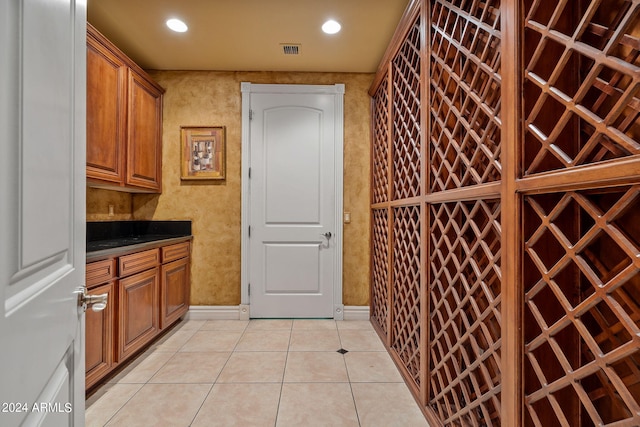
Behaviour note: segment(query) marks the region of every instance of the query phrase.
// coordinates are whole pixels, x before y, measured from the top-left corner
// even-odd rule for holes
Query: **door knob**
[[[87,305],[91,306],[91,309],[95,312],[101,311],[105,309],[107,305],[108,298],[108,294],[104,294],[96,295],[87,295],[85,299]]]
[[[106,308],[108,300],[108,293],[97,295],[88,295],[85,287],[84,286],[75,291],[78,295],[78,305],[82,307],[85,312],[88,305],[92,307],[91,308],[94,312],[98,312],[103,310]]]
[[[332,233],[331,232],[327,232],[325,233],[321,233],[321,236],[323,236],[328,240],[332,237]]]

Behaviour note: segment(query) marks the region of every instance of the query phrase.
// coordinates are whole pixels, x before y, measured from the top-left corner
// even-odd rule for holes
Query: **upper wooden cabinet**
[[[160,192],[161,179],[162,95],[156,84],[144,76],[130,69],[128,75],[128,120],[126,144],[127,156],[127,164],[125,185],[146,188]]]
[[[101,181],[118,185],[124,181],[124,149],[126,114],[126,79],[127,69],[123,62],[107,48],[101,44],[94,38],[88,37],[87,44],[87,178],[94,178]]]
[[[93,27],[88,23],[87,28],[87,181],[90,186],[116,189],[133,192],[161,192],[162,101],[163,89],[156,83],[138,66]]]

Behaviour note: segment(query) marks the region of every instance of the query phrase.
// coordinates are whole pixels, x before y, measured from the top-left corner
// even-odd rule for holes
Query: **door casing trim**
[[[335,98],[335,148],[334,152],[335,170],[335,250],[333,286],[334,290],[333,314],[335,320],[344,320],[344,307],[342,299],[343,289],[342,277],[343,267],[342,263],[343,239],[343,164],[344,142],[344,98],[345,84],[325,85],[264,84],[255,84],[248,82],[241,82],[242,102],[242,132],[241,143],[242,147],[241,168],[241,304],[246,306],[250,304],[249,293],[249,239],[250,199],[249,189],[250,141],[250,106],[252,93],[273,94],[334,94]]]

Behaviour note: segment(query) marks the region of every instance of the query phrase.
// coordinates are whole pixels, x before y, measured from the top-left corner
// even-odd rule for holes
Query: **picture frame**
[[[206,127],[186,126],[181,126],[181,142],[182,146],[181,155],[181,180],[222,180],[226,179],[226,130],[224,126],[210,126]]]

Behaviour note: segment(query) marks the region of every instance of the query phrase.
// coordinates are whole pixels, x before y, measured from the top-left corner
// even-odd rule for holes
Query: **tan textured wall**
[[[86,211],[87,221],[110,221],[131,220],[133,216],[132,194],[123,192],[100,189],[92,188],[87,188],[86,199],[87,206]],[[114,216],[109,216],[109,205],[114,205]]]
[[[236,305],[240,303],[241,187],[241,82],[284,84],[345,84],[344,195],[344,210],[351,212],[353,222],[344,225],[344,250],[343,299],[345,305],[367,305],[369,300],[369,239],[370,101],[367,92],[374,75],[366,74],[291,73],[261,72],[157,71],[150,74],[165,90],[163,128],[163,191],[161,195],[133,195],[134,218],[160,220],[189,219],[193,221],[194,246],[193,251],[191,304],[196,305]],[[180,126],[227,126],[227,178],[225,182],[180,182]]]

